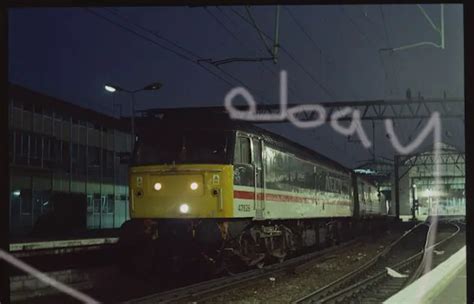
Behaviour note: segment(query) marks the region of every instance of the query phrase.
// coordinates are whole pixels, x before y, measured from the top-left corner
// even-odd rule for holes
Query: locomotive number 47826
[[[241,211],[246,212],[250,212],[250,204],[241,204],[239,205],[238,206],[238,210]]]

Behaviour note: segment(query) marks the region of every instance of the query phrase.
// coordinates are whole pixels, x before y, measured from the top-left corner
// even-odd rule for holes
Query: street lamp
[[[106,85],[105,84],[105,89],[110,92],[115,92],[116,90],[116,88],[112,86]]]
[[[127,93],[131,95],[131,127],[132,145],[131,147],[133,152],[134,148],[135,140],[135,93],[142,91],[146,91],[159,90],[162,86],[163,85],[159,82],[154,82],[140,89],[132,90],[128,90],[115,85],[109,84],[105,84],[104,86],[105,90],[112,93],[119,92],[123,92]]]

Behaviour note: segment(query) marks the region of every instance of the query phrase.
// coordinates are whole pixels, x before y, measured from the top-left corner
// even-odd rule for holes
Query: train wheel
[[[240,253],[239,254],[244,263],[248,266],[256,266],[260,265],[260,268],[263,267],[264,260],[266,256],[265,253],[259,252],[259,244],[252,236],[247,230],[241,236],[239,243],[239,249]]]

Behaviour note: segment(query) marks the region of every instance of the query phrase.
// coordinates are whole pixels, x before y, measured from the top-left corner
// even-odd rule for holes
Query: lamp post
[[[432,204],[431,200],[432,194],[431,188],[429,188],[426,190],[426,194],[428,198],[429,210],[429,214],[427,215],[430,215],[431,214]]]
[[[148,85],[142,88],[134,90],[130,90],[124,89],[118,86],[110,84],[105,84],[104,89],[105,87],[105,90],[112,93],[119,92],[123,92],[127,93],[131,95],[131,130],[132,144],[131,148],[133,152],[134,148],[135,142],[135,93],[142,91],[147,91],[158,90],[162,87],[162,83],[156,82]]]
[[[413,183],[412,188],[412,220],[415,220],[416,218],[416,212],[415,214],[416,208],[416,196],[415,198],[416,192],[416,185],[417,184]]]

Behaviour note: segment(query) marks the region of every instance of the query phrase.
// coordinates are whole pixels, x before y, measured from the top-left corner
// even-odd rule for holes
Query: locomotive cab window
[[[234,156],[234,163],[237,164],[249,164],[251,163],[250,144],[250,139],[246,137],[242,137],[238,136],[236,142]]]
[[[134,163],[137,165],[151,164],[190,163],[203,163],[220,164],[229,163],[227,149],[229,134],[225,132],[206,130],[182,130],[167,131],[167,136],[161,136],[155,132],[144,132],[139,136],[136,148],[134,154]]]
[[[244,186],[255,186],[255,179],[254,168],[250,161],[252,161],[251,154],[251,147],[250,140],[248,137],[238,136],[236,138],[234,153],[234,184]]]

